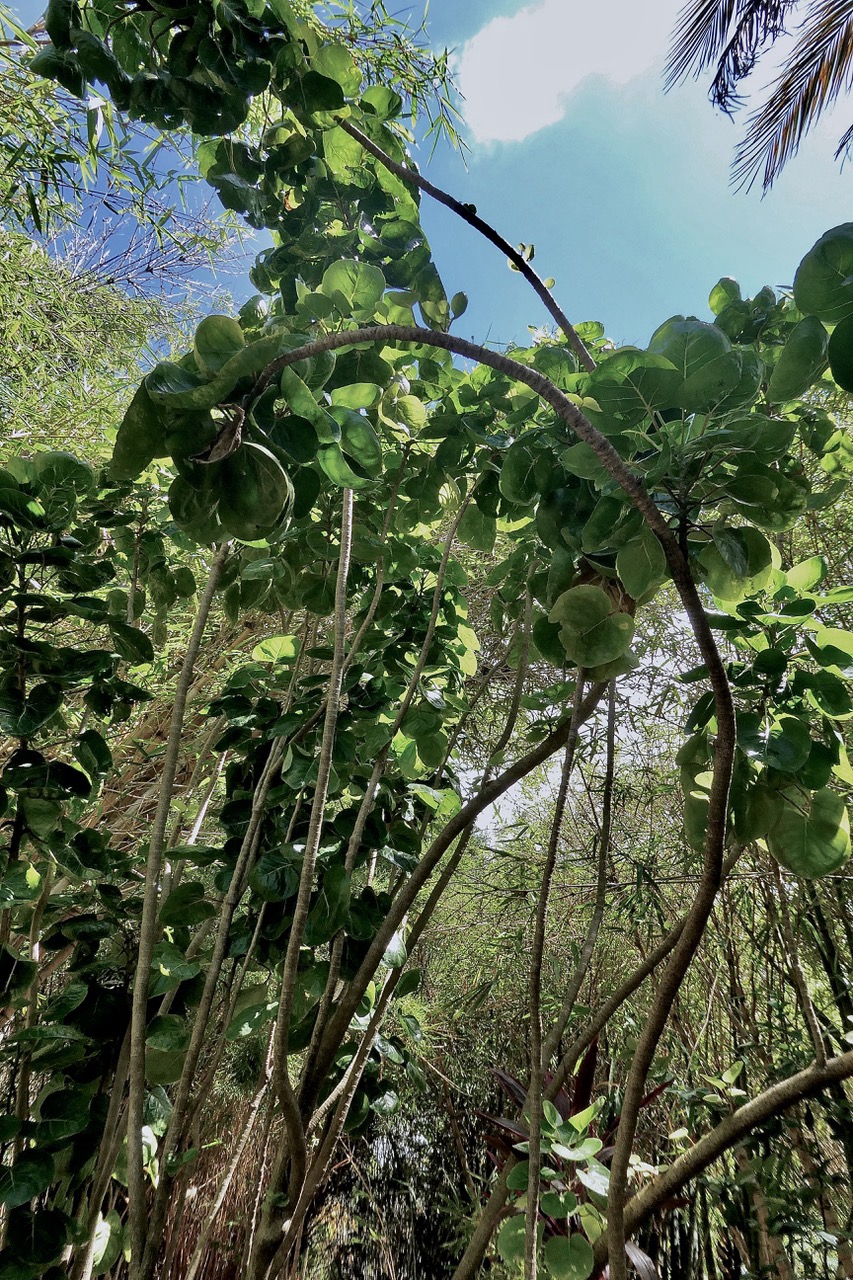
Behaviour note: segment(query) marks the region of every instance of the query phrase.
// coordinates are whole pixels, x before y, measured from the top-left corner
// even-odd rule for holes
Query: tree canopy
[[[0,385],[12,426],[0,460],[0,725],[3,729],[0,969],[3,979],[3,1277],[156,1276],[342,1274],[359,1228],[333,1234],[363,1190],[418,1162],[436,1178],[454,1162],[455,1233],[433,1183],[425,1212],[444,1256],[410,1230],[411,1266],[464,1280],[493,1263],[499,1274],[577,1280],[592,1276],[792,1274],[790,1259],[850,1276],[849,1003],[849,722],[853,717],[849,566],[853,301],[853,223],[832,228],[804,253],[791,290],[745,294],[730,277],[712,287],[706,316],[663,317],[647,348],[614,345],[597,322],[571,323],[521,249],[420,173],[411,156],[417,119],[454,136],[448,66],[378,5],[315,6],[296,0],[205,0],[192,6],[51,0],[28,72],[86,102],[93,87],[120,123],[183,139],[224,208],[273,238],[250,272],[255,294],[234,314],[207,314],[145,370],[134,368],[152,315],[110,283],[86,287],[32,240],[10,249],[11,352]],[[548,305],[554,328],[501,352],[453,332],[467,299],[445,287],[420,220],[425,198],[439,199],[492,243]],[[109,358],[94,405],[82,315]],[[352,1152],[359,1141],[374,1162],[368,1179]],[[819,1105],[813,1136],[795,1117]],[[811,1190],[804,1200],[787,1153]]]

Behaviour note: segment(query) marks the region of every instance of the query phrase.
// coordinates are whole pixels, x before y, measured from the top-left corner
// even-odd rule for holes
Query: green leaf
[[[622,656],[630,646],[634,631],[634,620],[627,614],[614,611],[610,597],[598,587],[584,585],[572,588],[558,598],[549,615],[549,622],[560,624],[560,637],[569,659],[584,667],[597,666]]]
[[[81,99],[85,97],[86,89],[86,80],[78,60],[71,50],[63,50],[47,47],[35,55],[29,62],[29,68],[33,75],[56,81],[72,95]]]
[[[815,316],[828,324],[835,325],[853,315],[853,223],[845,223],[824,233],[801,261],[794,278],[794,300],[800,311],[807,316]]]
[[[38,1108],[39,1128],[39,1136],[51,1143],[60,1142],[81,1132],[88,1125],[92,1096],[90,1090],[85,1088],[63,1088],[49,1094],[43,1098]]]
[[[408,953],[403,932],[398,930],[392,937],[383,956],[384,963],[391,968],[399,968],[407,962]]]
[[[372,314],[386,289],[385,277],[380,269],[369,264],[353,260],[342,260],[332,264],[324,273],[320,290],[333,301],[344,316],[355,312]]]
[[[45,684],[37,684],[28,692],[25,702],[17,690],[9,690],[6,694],[0,693],[0,728],[10,736],[29,738],[52,719],[63,703],[63,695],[60,686]]]
[[[377,384],[368,382],[361,382],[334,388],[331,393],[332,405],[355,410],[370,408],[380,400],[382,395],[382,389]]]
[[[620,549],[617,555],[616,566],[618,574],[630,596],[636,600],[645,595],[649,590],[660,585],[668,576],[666,560],[660,542],[650,529],[644,526],[640,536]]]
[[[189,1044],[191,1034],[184,1018],[174,1014],[156,1015],[146,1029],[146,1043],[149,1047],[166,1052],[185,1051]]]
[[[529,1161],[523,1160],[514,1165],[507,1178],[507,1187],[511,1190],[526,1190],[528,1185],[529,1177]]]
[[[368,106],[375,115],[381,120],[390,119],[400,114],[403,106],[403,101],[399,94],[395,91],[381,85],[374,85],[367,89],[361,98],[361,103]]]
[[[557,1219],[568,1217],[577,1209],[577,1197],[570,1192],[557,1193],[548,1191],[542,1194],[540,1198],[540,1206],[543,1213],[552,1218]]]
[[[848,815],[843,799],[825,787],[812,795],[804,791],[786,794],[777,819],[766,838],[769,850],[780,864],[795,874],[807,878],[815,878],[834,872],[847,861],[850,853],[850,832]]]
[[[496,520],[482,511],[473,501],[467,507],[458,526],[458,537],[474,549],[488,554],[493,550],[496,534]]]
[[[132,480],[139,476],[154,458],[165,456],[167,452],[165,444],[165,429],[157,408],[143,384],[139,387],[125,413],[118,431],[109,470],[111,477],[118,481]]]
[[[785,575],[788,586],[799,592],[806,592],[821,582],[826,572],[826,563],[822,556],[813,556],[794,565]]]
[[[299,79],[299,88],[303,101],[305,110],[310,113],[317,112],[336,111],[345,105],[343,90],[337,81],[314,71],[309,71]]]
[[[419,989],[422,981],[422,971],[418,968],[414,968],[404,973],[397,984],[394,993],[395,998],[402,998],[415,992]]]
[[[382,445],[370,421],[362,414],[343,407],[333,407],[329,415],[337,422],[341,429],[339,445],[341,451],[356,463],[369,477],[374,478],[380,474],[382,469]]]
[[[768,386],[767,397],[773,403],[781,404],[801,397],[822,374],[827,364],[828,335],[822,323],[815,316],[806,316],[793,329],[773,370]]]
[[[197,363],[202,373],[215,374],[235,355],[246,346],[245,337],[239,323],[232,318],[222,315],[211,315],[202,320],[196,331],[194,339],[194,352]]]
[[[111,618],[109,624],[115,650],[123,659],[135,665],[150,663],[154,658],[154,649],[150,638],[139,629],[116,619]]]
[[[351,887],[351,877],[343,865],[335,864],[327,869],[323,877],[320,891],[306,921],[304,938],[307,946],[316,946],[328,941],[344,925],[349,907]]]
[[[507,1219],[502,1225],[496,1236],[496,1247],[502,1261],[508,1265],[521,1262],[524,1258],[525,1248],[525,1215],[516,1215]]]
[[[0,1203],[10,1210],[27,1203],[44,1192],[54,1180],[55,1172],[53,1157],[49,1153],[36,1150],[26,1150],[20,1154],[12,1167],[4,1167],[0,1173]]]
[[[95,1232],[93,1259],[93,1275],[98,1276],[103,1275],[110,1271],[121,1255],[123,1240],[123,1225],[117,1210],[111,1210],[105,1218],[99,1216]]]
[[[853,668],[853,634],[843,629],[824,627],[817,631],[814,638],[818,661],[825,666],[836,666],[843,670]]]
[[[833,378],[839,387],[848,392],[853,391],[853,314],[838,324],[829,339],[828,348],[829,364]]]
[[[292,846],[286,846],[279,849],[266,851],[260,855],[249,876],[249,885],[252,890],[262,901],[277,902],[285,901],[296,893],[299,882],[299,863]]]
[[[89,729],[82,732],[77,738],[72,749],[76,759],[92,778],[108,773],[113,764],[112,755],[107,743],[101,734],[94,730]]]
[[[237,539],[251,542],[266,538],[288,517],[294,498],[293,487],[287,474],[276,457],[265,447],[250,441],[244,441],[234,454],[224,460],[217,482],[219,497],[217,513],[222,526]]]
[[[337,82],[348,97],[357,94],[361,86],[361,73],[349,52],[343,44],[335,43],[321,46],[310,58],[311,66],[321,75]]]
[[[201,376],[172,362],[161,362],[145,377],[144,386],[152,401],[172,409],[209,409],[225,401],[241,379],[256,376],[281,353],[281,340],[275,336],[258,340],[246,346],[228,360],[212,378]]]
[[[200,965],[194,961],[187,960],[180,948],[169,942],[161,942],[155,947],[152,958],[152,979],[148,994],[153,995],[163,994],[184,981],[194,977],[200,972]]]
[[[808,724],[792,716],[783,716],[773,723],[767,735],[761,757],[769,767],[785,773],[795,773],[807,762],[812,745],[812,741]]]
[[[356,473],[347,461],[338,445],[333,443],[321,446],[317,454],[317,460],[321,468],[331,482],[341,488],[363,489],[370,486],[373,482],[369,476],[363,476]]]
[[[292,662],[298,654],[301,642],[298,637],[286,635],[268,637],[252,650],[252,661],[257,662]]]
[[[675,316],[657,329],[649,344],[649,350],[668,359],[681,374],[682,382],[678,395],[678,403],[689,412],[705,412],[731,392],[740,380],[741,366],[727,337],[718,326],[682,316]]]
[[[168,927],[194,925],[217,914],[214,904],[206,900],[204,885],[199,882],[184,882],[172,891],[159,910],[159,922]]]
[[[703,548],[697,556],[705,583],[716,597],[724,601],[738,601],[761,590],[768,582],[772,573],[772,551],[768,540],[757,530],[747,526],[738,529],[718,528],[712,531],[714,541]]]
[[[454,294],[450,300],[450,306],[451,314],[454,319],[460,318],[464,314],[468,307],[468,295],[461,291]]]
[[[28,1208],[20,1207],[15,1214],[10,1215],[4,1254],[11,1255],[8,1265],[15,1269],[6,1273],[8,1280],[30,1280],[34,1277],[43,1275],[49,1264],[57,1260],[66,1244],[68,1237],[68,1218],[63,1212],[53,1209],[37,1209],[33,1212]],[[16,1270],[20,1264],[25,1270]]]
[[[619,419],[622,426],[635,426],[652,417],[660,410],[672,408],[678,404],[678,393],[684,379],[682,374],[667,354],[624,347],[600,365],[590,379],[590,393],[605,414]]]
[[[591,1246],[584,1236],[577,1232],[568,1237],[552,1236],[545,1241],[544,1252],[545,1267],[549,1276],[556,1280],[586,1280],[592,1273],[594,1266],[594,1254]]]
[[[226,1031],[226,1038],[231,1041],[237,1041],[252,1034],[272,1019],[278,1008],[278,1000],[270,1000],[271,989],[265,984],[242,989],[238,995],[233,1016]]]
[[[538,490],[535,474],[536,463],[541,453],[533,447],[533,442],[524,438],[512,444],[503,459],[499,480],[500,492],[508,501],[525,507],[537,498]]]
[[[71,454],[63,451],[46,451],[36,454],[32,461],[32,465],[39,496],[45,501],[45,494],[52,490],[71,491],[80,498],[90,494],[95,484],[95,475],[89,464],[78,459]]]
[[[740,301],[742,297],[740,285],[733,277],[723,277],[716,283],[709,296],[709,308],[716,317],[731,303]]]
[[[807,695],[809,701],[823,714],[835,719],[848,719],[853,713],[853,703],[847,684],[836,676],[827,671],[821,671],[810,677]]]
[[[532,362],[534,367],[563,391],[573,390],[575,385],[575,376],[578,371],[578,360],[566,347],[544,344],[536,347]]]

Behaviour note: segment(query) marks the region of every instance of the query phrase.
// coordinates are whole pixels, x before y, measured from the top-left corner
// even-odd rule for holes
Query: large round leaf
[[[229,359],[245,347],[245,338],[239,323],[231,317],[220,315],[211,315],[202,320],[196,331],[194,339],[194,356],[201,372],[212,374],[218,372]]]
[[[784,799],[779,816],[766,837],[769,849],[778,862],[796,875],[811,878],[826,875],[836,870],[847,861],[850,853],[850,834],[848,814],[843,800],[831,790],[824,788],[811,795],[803,790]]]
[[[557,600],[549,616],[549,621],[560,624],[560,637],[568,658],[583,667],[594,667],[621,657],[629,648],[634,632],[634,621],[628,614],[616,611],[609,596],[597,586],[583,585],[564,592]]]
[[[336,485],[342,488],[361,489],[371,484],[371,478],[356,472],[345,457],[339,446],[334,443],[322,445],[317,454],[317,460],[321,468],[328,478]]]
[[[332,264],[325,272],[321,284],[321,291],[335,303],[344,316],[356,311],[362,312],[374,310],[386,287],[385,277],[380,269],[363,262],[352,260],[342,260]]]
[[[567,1237],[553,1236],[546,1240],[544,1248],[544,1261],[547,1274],[555,1280],[586,1280],[592,1273],[594,1266],[594,1254],[591,1246],[585,1237],[577,1232]]]
[[[218,515],[223,527],[237,538],[247,541],[262,539],[272,532],[283,518],[288,514],[293,502],[293,488],[287,475],[277,458],[264,446],[251,442],[245,442],[236,452],[224,461],[218,479],[219,498]]]
[[[590,393],[606,416],[618,418],[620,426],[637,425],[660,410],[676,407],[683,376],[667,355],[631,348],[626,348],[609,357],[595,372],[590,379]]]
[[[203,545],[208,545],[222,536],[223,530],[216,512],[216,498],[211,488],[198,489],[193,486],[183,477],[179,475],[175,479],[169,489],[168,498],[169,509],[176,524]]]
[[[833,378],[840,387],[849,392],[853,391],[853,314],[838,324],[830,337],[828,345],[828,354],[830,367]]]
[[[853,314],[853,222],[843,224],[824,233],[802,260],[794,278],[794,298],[797,306],[804,315],[815,316],[829,324],[837,324]]]
[[[335,407],[329,412],[341,428],[340,449],[370,477],[378,477],[382,468],[382,449],[380,441],[370,421],[363,415],[353,410],[342,407]]]
[[[827,333],[822,323],[814,316],[806,316],[793,329],[775,366],[768,385],[768,398],[771,402],[779,404],[798,398],[819,378],[827,364]]]
[[[616,563],[618,574],[628,592],[634,599],[638,599],[651,589],[660,585],[668,576],[666,560],[660,541],[645,525],[639,536],[634,539],[619,550]]]
[[[742,365],[724,332],[716,325],[708,324],[691,317],[675,316],[656,329],[649,344],[649,350],[669,360],[679,372],[682,380],[678,395],[677,403],[689,412],[703,412],[724,399],[740,382]]]
[[[165,444],[165,427],[158,410],[143,384],[136,392],[119,427],[109,469],[112,478],[119,481],[134,480],[154,458],[164,456],[168,451]]]
[[[538,489],[535,476],[535,467],[541,451],[535,448],[533,439],[523,438],[514,442],[504,456],[499,479],[500,492],[510,502],[525,506],[533,502],[537,495]]]
[[[208,409],[224,402],[237,383],[243,378],[257,375],[280,354],[281,342],[277,336],[256,340],[231,356],[212,377],[202,376],[178,364],[168,361],[159,363],[146,377],[144,384],[148,394],[154,402],[171,408]]]
[[[17,1159],[13,1166],[5,1166],[0,1173],[0,1203],[10,1210],[27,1203],[47,1189],[55,1177],[54,1159],[49,1153],[36,1150],[25,1150]]]

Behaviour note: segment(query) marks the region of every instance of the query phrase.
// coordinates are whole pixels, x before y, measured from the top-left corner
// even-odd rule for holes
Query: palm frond
[[[767,101],[749,119],[745,136],[736,152],[732,179],[738,187],[750,189],[761,174],[763,191],[767,191],[786,163],[797,151],[802,140],[825,109],[844,91],[848,91],[853,83],[853,0],[815,0],[800,30],[797,41],[784,69],[773,83]]]
[[[835,160],[842,159],[842,168],[844,162],[848,157],[850,152],[853,147],[853,124],[846,131],[840,140],[835,153]]]
[[[717,69],[708,94],[712,103],[729,114],[743,102],[738,90],[740,83],[750,75],[765,48],[784,32],[786,19],[790,11],[797,6],[798,0],[746,0],[742,4],[735,28],[719,59]]]
[[[765,47],[784,31],[786,18],[799,0],[694,0],[680,12],[665,72],[667,90],[689,75],[697,76],[716,61],[717,67],[709,93],[712,103],[730,114],[741,102],[737,87],[752,71]]]
[[[741,0],[690,0],[679,12],[664,71],[666,90],[692,75],[697,76],[717,59],[727,40],[729,29]]]

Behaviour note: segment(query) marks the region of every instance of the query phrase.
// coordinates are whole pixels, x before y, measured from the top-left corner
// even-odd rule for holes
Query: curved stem
[[[481,787],[475,796],[465,804],[436,837],[414,871],[395,896],[393,904],[376,934],[357,973],[329,1022],[323,1042],[318,1069],[326,1069],[346,1034],[352,1017],[390,942],[418,895],[454,841],[488,808],[510,788],[565,745],[571,730],[571,721],[569,717],[529,753],[516,761],[490,782]],[[596,706],[606,686],[598,684],[589,691],[581,709],[581,716],[590,714],[588,708]]]
[[[701,882],[637,1046],[629,1074],[612,1164],[608,1213],[611,1253],[612,1280],[626,1280],[623,1219],[628,1165],[646,1078],[673,1002],[705,930],[721,880],[735,737],[734,709],[726,672],[687,560],[667,522],[640,479],[609,442],[549,379],[517,362],[461,338],[412,326],[388,325],[328,335],[274,360],[259,380],[258,391],[281,369],[297,361],[326,350],[368,341],[421,343],[436,346],[481,362],[529,386],[549,404],[583,442],[587,443],[657,536],[707,670],[714,698],[717,734]],[[419,890],[444,851],[432,860],[435,844],[399,895],[352,986],[352,994],[368,982],[392,934],[386,931],[390,922],[399,911],[398,923],[408,908],[407,891],[414,883]],[[329,1032],[340,1033],[339,1019],[353,1012],[351,997],[340,1005]],[[447,829],[459,834],[452,820]]]
[[[591,371],[596,367],[595,362],[582,340],[546,285],[520,251],[513,246],[494,228],[478,215],[474,206],[459,201],[414,170],[396,162],[377,144],[348,120],[340,119],[339,126],[358,142],[386,168],[404,181],[411,183],[453,212],[507,256],[515,268],[532,287],[549,313],[562,331],[584,369]]]
[[[690,1181],[755,1128],[807,1097],[814,1096],[828,1086],[853,1076],[853,1050],[827,1061],[824,1067],[813,1065],[795,1075],[775,1084],[736,1110],[674,1161],[665,1171],[633,1196],[626,1207],[625,1220],[627,1230],[633,1234],[646,1223],[652,1214],[675,1195]],[[601,1268],[608,1260],[608,1240],[603,1236],[594,1247],[596,1263]]]

